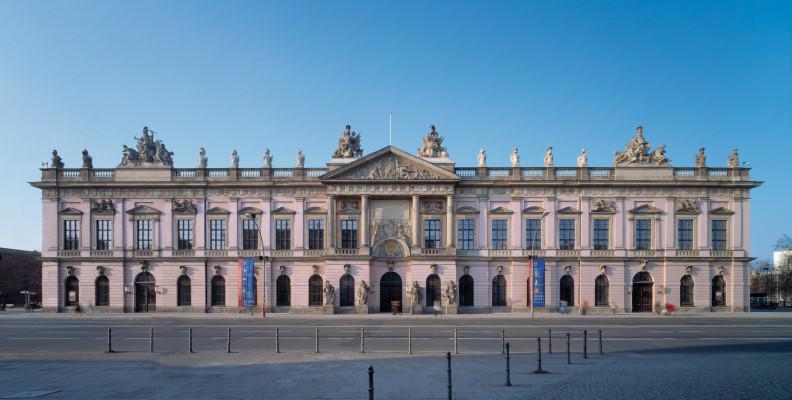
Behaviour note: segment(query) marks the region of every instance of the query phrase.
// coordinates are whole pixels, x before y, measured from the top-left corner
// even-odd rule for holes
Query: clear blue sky
[[[3,172],[0,206],[0,246],[35,250],[41,247],[40,192],[25,183],[39,178],[39,167],[57,147],[69,168],[79,166],[82,147],[88,147],[98,168],[117,165],[122,144],[130,144],[145,124],[154,129],[174,152],[177,167],[195,167],[199,145],[207,148],[210,166],[226,167],[231,150],[238,148],[242,166],[260,166],[264,147],[272,148],[276,166],[292,167],[296,150],[305,151],[308,166],[322,166],[329,158],[345,123],[362,133],[366,153],[388,144],[388,113],[393,113],[394,145],[413,152],[430,123],[436,124],[458,166],[473,166],[478,147],[487,147],[490,165],[507,165],[511,147],[520,146],[523,165],[541,165],[544,147],[554,145],[557,164],[572,166],[581,147],[587,147],[591,164],[610,166],[613,152],[622,148],[640,124],[653,144],[665,143],[674,166],[690,166],[698,147],[706,146],[710,165],[723,166],[733,146],[753,166],[752,176],[766,183],[753,192],[752,238],[754,255],[768,258],[773,242],[784,233],[792,234],[791,194],[792,116],[792,2],[586,1],[507,2],[351,1],[226,2],[172,1],[2,1],[0,7],[0,167]]]

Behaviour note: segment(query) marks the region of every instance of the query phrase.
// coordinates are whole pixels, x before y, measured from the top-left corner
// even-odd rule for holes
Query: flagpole
[[[392,145],[392,116],[390,112],[389,115],[389,145]]]

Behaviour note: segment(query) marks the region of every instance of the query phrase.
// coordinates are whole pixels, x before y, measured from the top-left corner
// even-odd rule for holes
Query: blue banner
[[[545,259],[534,259],[533,262],[533,307],[545,307]]]
[[[241,278],[242,302],[244,307],[251,307],[255,306],[255,297],[254,274],[255,270],[254,263],[254,258],[242,258]]]

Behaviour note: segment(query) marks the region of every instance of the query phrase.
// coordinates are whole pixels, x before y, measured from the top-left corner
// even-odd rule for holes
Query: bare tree
[[[775,246],[775,250],[779,251],[788,250],[792,250],[792,237],[786,234],[785,234],[780,238],[778,239]]]

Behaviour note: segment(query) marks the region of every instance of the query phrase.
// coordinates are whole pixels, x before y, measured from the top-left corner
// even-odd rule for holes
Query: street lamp
[[[261,228],[256,219],[256,213],[250,212],[243,214],[248,218],[252,220],[256,229],[258,239],[256,240],[261,242],[261,250],[263,253],[264,245],[263,236],[261,232]],[[266,316],[266,298],[267,297],[263,296],[262,301],[262,314],[265,319]],[[267,279],[265,275],[262,284],[263,289],[264,287],[264,293],[266,293],[266,287]],[[259,261],[267,261],[268,257],[266,257],[260,254],[258,257]]]

